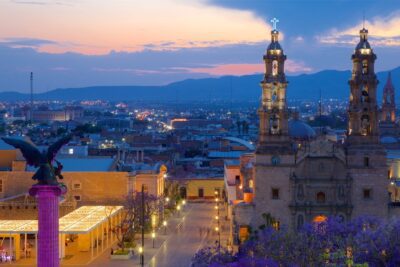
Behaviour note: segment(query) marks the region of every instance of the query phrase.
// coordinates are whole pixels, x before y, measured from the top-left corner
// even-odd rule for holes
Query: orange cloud
[[[203,47],[220,46],[229,44],[250,43],[265,41],[269,36],[270,25],[267,24],[265,19],[259,17],[250,11],[214,6],[203,0],[111,0],[78,0],[62,1],[69,5],[61,5],[47,4],[52,1],[18,1],[22,3],[34,2],[39,4],[17,4],[11,1],[0,1],[0,15],[3,25],[10,25],[0,30],[0,39],[15,38],[27,38],[53,40],[54,44],[46,44],[38,48],[39,51],[54,53],[75,52],[86,54],[106,54],[113,50],[131,52],[146,49],[146,44],[153,44],[153,49],[174,49],[194,47]]]
[[[386,18],[376,17],[365,21],[365,26],[368,30],[372,45],[377,46],[400,46],[400,12],[395,12],[390,16]],[[354,45],[358,43],[359,39],[359,31],[362,27],[363,22],[359,22],[358,25],[353,26],[346,29],[341,30],[335,29],[331,29],[328,33],[321,35],[315,37],[320,43],[325,44],[335,44]]]

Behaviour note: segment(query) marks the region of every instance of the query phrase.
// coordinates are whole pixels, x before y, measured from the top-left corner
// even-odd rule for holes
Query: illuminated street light
[[[218,232],[219,231],[219,227],[215,227],[215,231]]]
[[[218,210],[218,206],[216,204],[215,209]]]
[[[169,197],[165,197],[167,198],[165,199],[167,203],[170,201]]]
[[[182,205],[185,205],[186,203],[186,201],[184,199],[182,202]]]
[[[144,255],[143,251],[144,253],[143,246],[141,246],[139,247],[140,261],[140,265],[143,266],[144,266]]]
[[[165,236],[167,233],[167,221],[165,220],[163,221],[164,231]]]
[[[153,244],[153,248],[155,248],[155,239],[156,235],[155,232],[152,232],[151,236],[152,238]]]
[[[219,218],[218,214],[216,217],[215,215],[215,219],[218,220]]]

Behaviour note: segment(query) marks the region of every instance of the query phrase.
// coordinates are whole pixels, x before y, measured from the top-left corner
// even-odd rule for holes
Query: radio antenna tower
[[[32,121],[33,113],[33,72],[31,72],[30,75],[30,121]]]

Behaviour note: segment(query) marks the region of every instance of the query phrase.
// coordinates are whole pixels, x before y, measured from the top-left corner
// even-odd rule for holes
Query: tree
[[[140,232],[142,227],[141,223],[142,201],[142,192],[134,192],[125,196],[124,206],[124,210],[122,218],[121,223],[115,227],[114,231],[117,237],[119,247],[124,250],[127,245],[131,247],[134,245],[135,235]],[[159,207],[160,203],[159,198],[155,196],[144,192],[144,214],[145,230],[149,230],[151,227],[151,219],[153,215],[157,215],[159,212]]]
[[[276,230],[270,225],[265,227],[259,231],[256,238],[251,238],[241,245],[237,254],[230,253],[231,258],[226,256],[225,258],[234,259],[233,262],[227,262],[223,265],[220,258],[216,258],[211,248],[201,249],[192,260],[200,266],[229,266],[233,267],[240,266],[355,266],[400,266],[400,218],[394,219],[390,221],[386,221],[373,217],[364,216],[347,223],[336,217],[332,217],[323,222],[306,224],[300,229],[296,231],[286,227]],[[266,221],[271,216],[263,215]]]

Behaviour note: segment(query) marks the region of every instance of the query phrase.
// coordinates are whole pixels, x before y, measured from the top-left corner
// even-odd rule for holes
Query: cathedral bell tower
[[[377,57],[374,53],[368,41],[368,30],[364,28],[360,30],[360,40],[352,56],[353,68],[351,78],[349,82],[350,88],[350,98],[348,110],[349,119],[348,128],[348,143],[367,144],[379,143],[379,128],[378,109],[376,93],[378,82],[374,69],[374,64]]]
[[[374,64],[377,57],[374,53],[368,41],[368,30],[364,28],[360,30],[360,40],[352,56],[353,69],[351,78],[349,82],[350,88],[350,98],[348,110],[349,119],[346,146],[346,155],[347,175],[352,178],[352,183],[350,196],[353,207],[351,214],[352,219],[367,214],[377,216],[386,219],[388,212],[387,204],[389,200],[388,193],[388,179],[386,161],[386,152],[379,140],[379,115],[376,94],[378,81],[374,69]]]
[[[287,82],[284,70],[284,66],[286,57],[279,43],[279,32],[276,28],[276,25],[277,19],[272,20],[274,28],[271,32],[271,41],[263,58],[265,65],[265,74],[263,79],[261,82],[262,93],[260,106],[258,112],[260,122],[259,127],[259,139],[257,151],[259,152],[266,151],[288,149],[290,150],[290,145],[288,131],[288,111],[286,101],[286,90],[288,82]]]

